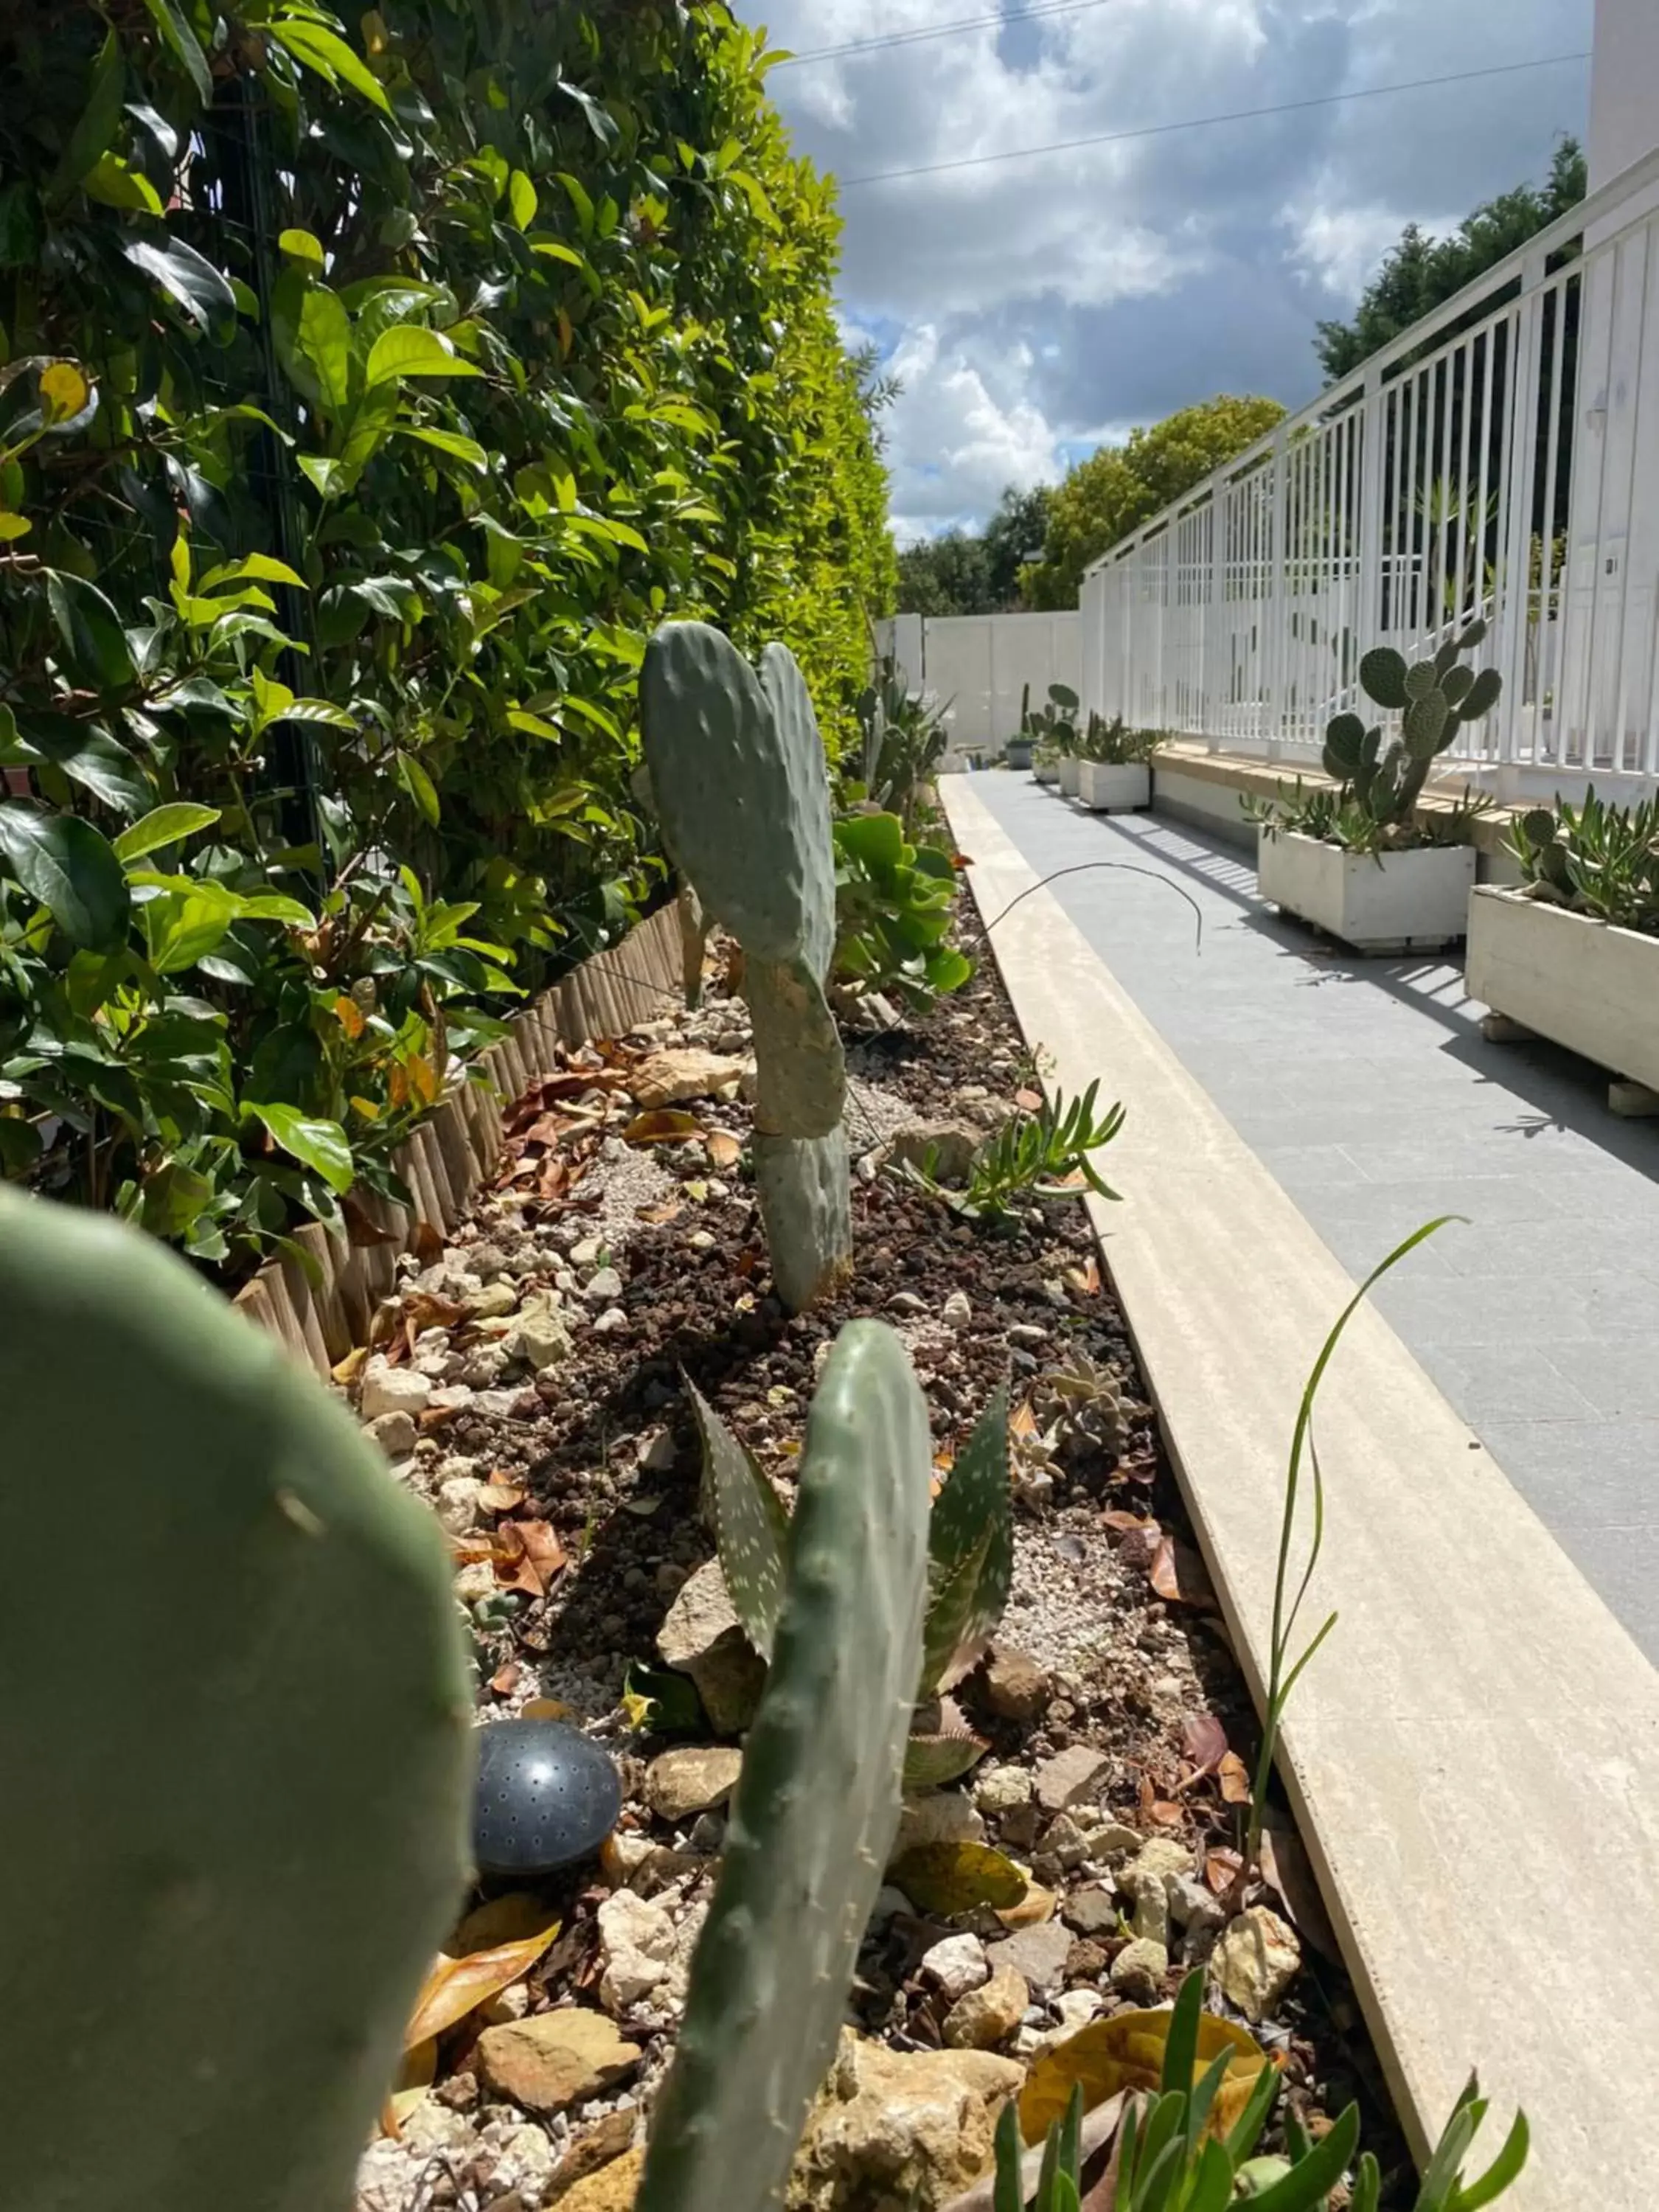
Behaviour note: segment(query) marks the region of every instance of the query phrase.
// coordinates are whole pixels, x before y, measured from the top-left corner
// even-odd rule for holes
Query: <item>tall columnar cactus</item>
[[[926,1408],[902,1343],[883,1323],[855,1321],[842,1331],[830,1358],[809,1418],[787,1565],[766,1688],[746,1748],[714,1899],[694,1959],[686,2011],[674,2063],[657,2106],[636,2212],[761,2212],[779,2202],[809,2105],[833,2057],[860,1941],[896,1831],[905,1741],[921,1662],[931,1455]]]
[[[851,1269],[851,1229],[842,1046],[824,993],[835,942],[835,874],[827,768],[811,701],[793,654],[779,643],[766,647],[758,674],[720,632],[698,622],[663,624],[648,644],[641,675],[641,742],[665,843],[708,912],[742,943],[757,1059],[755,1174],[779,1296],[796,1311],[836,1286]]]
[[[6,2048],[13,2080],[30,2084],[9,2109],[6,2203],[15,2212],[117,2204],[133,2212],[343,2212],[361,2145],[394,2075],[408,2008],[464,1889],[471,1702],[436,1524],[395,1487],[343,1412],[173,1257],[128,1227],[0,1190],[0,1735],[6,1778],[0,1838],[7,1907],[0,1933]]]
[[[1502,678],[1493,668],[1474,672],[1460,658],[1484,641],[1488,625],[1478,618],[1442,645],[1433,657],[1411,665],[1394,648],[1378,647],[1363,656],[1359,672],[1362,690],[1376,705],[1403,714],[1401,734],[1384,750],[1381,726],[1368,727],[1358,714],[1338,714],[1328,726],[1323,750],[1325,772],[1347,787],[1372,821],[1392,829],[1408,829],[1434,759],[1448,750],[1461,726],[1480,720],[1491,711],[1502,692]]]

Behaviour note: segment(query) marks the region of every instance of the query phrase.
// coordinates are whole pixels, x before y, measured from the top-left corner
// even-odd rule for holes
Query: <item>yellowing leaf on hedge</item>
[[[332,1010],[348,1036],[355,1040],[362,1035],[366,1026],[366,1015],[349,995],[343,993],[335,997]]]
[[[1005,1911],[1019,1905],[1030,1887],[1028,1878],[1012,1861],[990,1847],[969,1842],[942,1842],[919,1845],[904,1853],[890,1869],[890,1880],[922,1911],[951,1917],[986,1905]]]
[[[80,413],[90,398],[90,385],[79,367],[69,361],[55,361],[41,371],[39,380],[39,392],[48,422],[61,422]]]
[[[1131,2010],[1091,2024],[1042,2054],[1033,2066],[1020,2096],[1018,2112],[1022,2136],[1028,2145],[1042,2142],[1051,2124],[1065,2116],[1074,2086],[1082,2085],[1085,2112],[1122,2091],[1158,2091],[1173,2010]],[[1200,2015],[1194,2082],[1224,2051],[1231,2055],[1212,2109],[1208,2131],[1218,2139],[1225,2136],[1238,2118],[1263,2068],[1277,2064],[1243,2028],[1207,2013]]]
[[[553,1917],[530,1936],[457,1958],[441,1953],[420,1994],[404,2036],[405,2050],[441,2033],[527,1973],[557,1934],[560,1922]]]

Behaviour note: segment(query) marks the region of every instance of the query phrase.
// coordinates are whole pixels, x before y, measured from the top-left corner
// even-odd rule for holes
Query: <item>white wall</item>
[[[1058,683],[1080,692],[1079,616],[1072,611],[1056,613],[1016,613],[980,617],[929,617],[920,623],[925,689],[953,705],[950,726],[952,747],[1000,746],[1018,732],[1023,690],[1029,684],[1034,704],[1045,700],[1049,684]]]
[[[1655,0],[1596,0],[1589,155],[1590,188],[1601,186],[1659,143],[1659,8]]]

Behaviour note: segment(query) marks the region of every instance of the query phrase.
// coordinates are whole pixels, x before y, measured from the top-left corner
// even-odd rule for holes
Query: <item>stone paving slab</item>
[[[1659,1674],[1382,1315],[1363,1308],[1328,1372],[1318,1417],[1328,1495],[1328,1546],[1310,1606],[1340,1621],[1298,1686],[1281,1741],[1280,1766],[1405,2124],[1420,2155],[1475,2063],[1504,2124],[1518,2100],[1533,2121],[1534,2159],[1505,2212],[1651,2212],[1653,2087],[1643,2057],[1659,2037]],[[981,799],[981,792],[1040,848],[1047,834],[1019,817],[1018,786],[988,775],[942,780],[941,789],[982,915],[1008,914],[992,939],[1024,1033],[1067,1094],[1100,1075],[1129,1109],[1110,1166],[1123,1203],[1089,1203],[1242,1663],[1260,1700],[1286,1446],[1307,1370],[1354,1279],[1117,976],[1133,928],[1111,915],[1111,961],[1101,957]],[[1659,1546],[1645,1527],[1597,1529],[1586,1564],[1616,1601],[1621,1555],[1638,1574],[1659,1570]],[[1257,1005],[1253,1031],[1266,1037],[1273,1008]]]
[[[1659,1654],[1659,1124],[1622,1121],[1606,1109],[1606,1076],[1547,1043],[1501,1047],[1485,1041],[1457,967],[1436,959],[1358,959],[1261,902],[1249,861],[1200,830],[1151,816],[1092,817],[1011,773],[973,776],[970,787],[1039,876],[1099,860],[1127,861],[1162,879],[1096,869],[1057,880],[1051,895],[1343,1265],[1361,1275],[1418,1224],[1444,1212],[1468,1216],[1379,1289],[1377,1304],[1458,1411],[1495,1449],[1517,1487],[1653,1660]],[[1193,918],[1170,884],[1197,901],[1203,915],[1202,951],[1194,951]],[[1622,1555],[1605,1538],[1615,1526],[1633,1540]]]

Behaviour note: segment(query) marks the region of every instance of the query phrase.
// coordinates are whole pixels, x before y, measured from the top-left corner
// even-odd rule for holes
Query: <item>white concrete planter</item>
[[[1659,1091],[1659,938],[1629,931],[1495,887],[1476,889],[1469,904],[1466,973],[1468,994],[1509,1019],[1619,1075]]]
[[[1032,773],[1036,781],[1040,784],[1052,786],[1058,785],[1060,776],[1060,769],[1058,763],[1034,763],[1032,767]]]
[[[1152,794],[1151,770],[1146,763],[1111,763],[1085,761],[1080,763],[1079,798],[1088,809],[1103,811],[1127,811],[1149,806]]]
[[[1058,777],[1060,794],[1064,797],[1075,798],[1079,795],[1079,780],[1083,764],[1078,758],[1062,758],[1059,764]]]
[[[1470,895],[1476,879],[1477,854],[1472,846],[1419,848],[1376,857],[1347,853],[1340,847],[1294,832],[1270,837],[1263,831],[1258,842],[1258,883],[1261,897],[1312,923],[1360,951],[1382,953],[1437,949],[1463,936]]]

